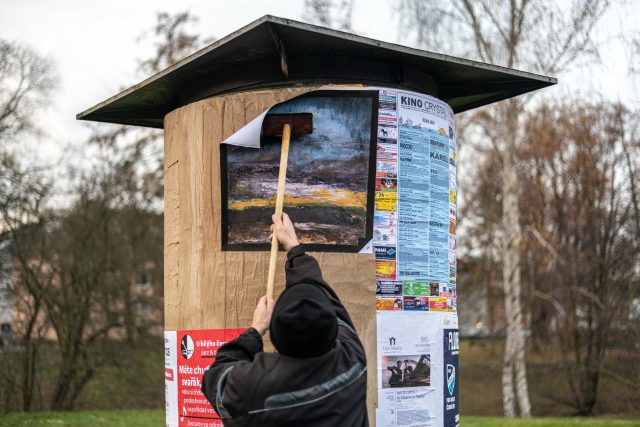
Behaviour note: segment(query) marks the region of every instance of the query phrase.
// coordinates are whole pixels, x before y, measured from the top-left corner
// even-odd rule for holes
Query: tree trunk
[[[502,380],[503,392],[503,405],[506,417],[512,417],[516,416],[513,387],[515,378],[515,390],[521,417],[530,417],[531,413],[526,372],[525,343],[525,333],[523,321],[521,299],[520,254],[520,241],[521,237],[520,214],[518,203],[518,177],[515,159],[515,144],[517,129],[517,120],[518,108],[513,101],[508,103],[508,108],[505,112],[506,133],[505,144],[502,155],[503,162],[502,167],[502,206],[503,238],[502,242],[503,260],[503,281],[505,304],[506,334],[504,361]]]
[[[511,327],[507,323],[507,338],[505,341],[502,376],[502,392],[504,416],[507,417],[512,418],[516,416],[515,400],[513,378],[513,349],[512,340],[509,338],[511,334],[508,329]],[[509,304],[505,298],[505,305]],[[505,310],[509,312],[510,308]]]
[[[35,384],[36,366],[36,360],[37,352],[36,345],[29,336],[25,345],[25,353],[26,358],[23,362],[23,373],[22,406],[23,412],[30,412],[33,408],[33,404]]]

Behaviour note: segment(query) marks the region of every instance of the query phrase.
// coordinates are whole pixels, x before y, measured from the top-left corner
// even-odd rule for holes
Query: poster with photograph
[[[458,361],[458,332],[457,315],[453,313],[392,311],[378,311],[377,316],[378,333],[377,338],[378,392],[378,406],[376,414],[376,425],[380,427],[440,427],[444,425],[454,427],[458,424],[446,424],[451,420],[457,423],[458,415]]]
[[[386,311],[403,310],[403,301],[402,297],[396,296],[376,296],[376,310],[381,311]]]
[[[403,300],[404,305],[404,309],[409,311],[413,310],[424,311],[428,311],[430,308],[429,297],[417,296],[405,296]]]
[[[431,363],[429,354],[423,354],[419,355],[404,355],[382,356],[382,366],[387,368],[382,371],[382,388],[417,387],[426,386],[430,386],[430,373]]]

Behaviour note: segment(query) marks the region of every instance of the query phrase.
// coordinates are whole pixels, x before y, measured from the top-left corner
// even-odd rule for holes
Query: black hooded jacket
[[[366,403],[366,359],[364,349],[356,333],[349,315],[333,290],[323,279],[317,261],[305,253],[301,245],[288,250],[286,266],[286,288],[302,283],[316,285],[326,293],[335,309],[339,327],[335,347],[321,356],[309,358],[296,358],[274,353],[264,353],[261,334],[251,327],[235,339],[225,344],[218,350],[215,361],[203,376],[202,391],[228,427],[244,426],[267,427],[368,427]]]

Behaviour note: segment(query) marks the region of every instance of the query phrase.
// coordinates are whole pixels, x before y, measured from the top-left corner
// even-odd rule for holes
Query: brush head
[[[285,124],[289,124],[291,127],[291,137],[309,134],[313,132],[313,113],[290,113],[288,114],[268,114],[266,115],[262,125],[262,135],[267,136],[281,136],[283,132],[283,128]]]

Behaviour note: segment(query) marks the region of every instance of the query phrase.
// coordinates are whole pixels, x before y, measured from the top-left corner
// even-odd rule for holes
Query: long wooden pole
[[[281,156],[279,169],[278,188],[277,186],[275,213],[277,217],[282,218],[284,196],[285,192],[286,175],[291,128],[289,124],[284,124],[282,135]],[[274,293],[276,266],[278,252],[279,246],[279,242],[274,231],[272,240],[267,289],[267,296],[269,299],[273,299]]]

